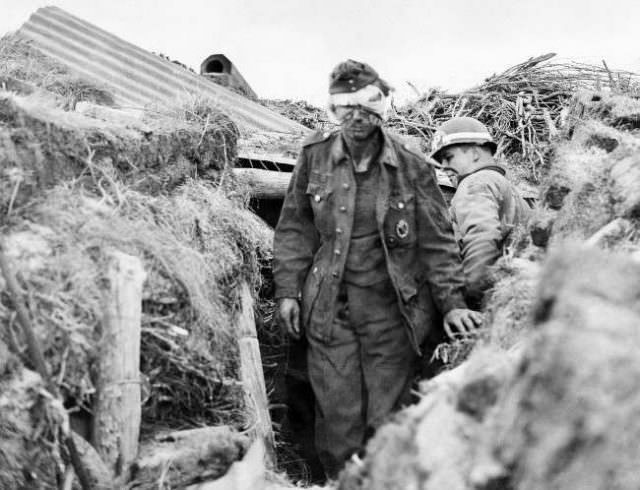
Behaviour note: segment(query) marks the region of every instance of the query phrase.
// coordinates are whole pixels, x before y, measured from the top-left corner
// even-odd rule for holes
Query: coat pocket
[[[389,198],[389,209],[394,210],[401,212],[413,211],[414,207],[414,194],[410,193],[403,193],[401,194],[392,194]]]
[[[392,194],[389,199],[389,205],[384,224],[384,228],[385,240],[389,248],[405,246],[415,243],[417,235],[415,213],[415,199],[413,194],[404,193],[406,194]]]
[[[307,186],[306,193],[309,197],[311,201],[312,205],[318,205],[324,201],[326,201],[333,191],[325,184],[314,182],[309,182]]]
[[[328,185],[328,183],[309,182],[306,189],[306,193],[310,201],[314,216],[314,222],[317,229],[322,233],[327,233],[331,229],[332,217],[332,211],[330,197],[332,193],[332,189]]]

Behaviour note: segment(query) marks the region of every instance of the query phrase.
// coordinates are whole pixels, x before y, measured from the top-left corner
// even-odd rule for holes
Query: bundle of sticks
[[[436,128],[451,117],[462,116],[475,117],[487,125],[498,143],[499,155],[507,159],[510,166],[519,168],[523,176],[534,183],[538,182],[540,169],[546,162],[549,143],[560,131],[564,122],[566,103],[580,89],[603,90],[619,93],[640,95],[640,75],[625,71],[611,71],[603,60],[603,67],[573,62],[551,62],[556,53],[548,53],[512,67],[500,74],[491,76],[479,85],[459,94],[451,94],[435,89],[419,94],[418,100],[398,108],[387,124],[399,133],[420,137],[426,149]]]

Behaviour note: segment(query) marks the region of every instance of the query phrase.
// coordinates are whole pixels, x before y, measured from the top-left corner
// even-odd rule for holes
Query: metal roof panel
[[[48,6],[38,9],[20,29],[17,34],[31,41],[36,48],[84,77],[96,80],[108,86],[113,90],[117,103],[126,106],[142,106],[172,99],[178,101],[186,96],[193,94],[211,98],[240,126],[241,132],[259,130],[303,135],[308,129],[296,122],[291,120],[178,65],[142,49],[57,7]]]

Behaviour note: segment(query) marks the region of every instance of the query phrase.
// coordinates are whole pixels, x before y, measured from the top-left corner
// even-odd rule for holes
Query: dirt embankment
[[[2,86],[12,91],[0,91],[0,211],[2,215],[3,249],[14,270],[37,339],[41,347],[52,379],[61,393],[64,408],[48,394],[40,377],[28,369],[32,367],[5,283],[0,279],[0,387],[0,488],[55,488],[70,468],[68,455],[59,443],[69,424],[85,438],[92,439],[92,418],[99,381],[98,363],[102,347],[106,296],[110,288],[108,266],[113,253],[124,253],[139,259],[147,277],[142,289],[141,351],[142,441],[165,431],[223,424],[233,435],[227,452],[222,445],[202,460],[203,475],[210,462],[221,476],[246,451],[247,441],[237,435],[253,422],[240,383],[237,336],[233,326],[238,307],[239,285],[247,283],[256,297],[261,281],[260,271],[270,259],[272,231],[246,207],[246,199],[228,171],[236,160],[238,131],[230,119],[204,100],[176,107],[150,107],[134,111],[110,108],[108,98],[93,97],[106,89],[86,83],[72,83],[64,68],[36,55],[23,45],[3,40],[0,49],[8,61],[0,71]],[[155,475],[146,475],[149,485],[156,488],[166,469],[159,466]],[[196,481],[201,475],[183,471],[180,482]],[[68,94],[53,89],[67,83]],[[12,352],[10,364],[3,359],[7,349]]]

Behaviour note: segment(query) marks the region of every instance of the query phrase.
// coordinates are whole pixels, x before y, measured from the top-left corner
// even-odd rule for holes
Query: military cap
[[[391,86],[379,77],[377,71],[367,64],[350,59],[338,64],[332,71],[330,75],[329,86],[329,94],[354,92],[363,88],[368,85],[373,84],[377,85],[386,97],[389,93]]]

